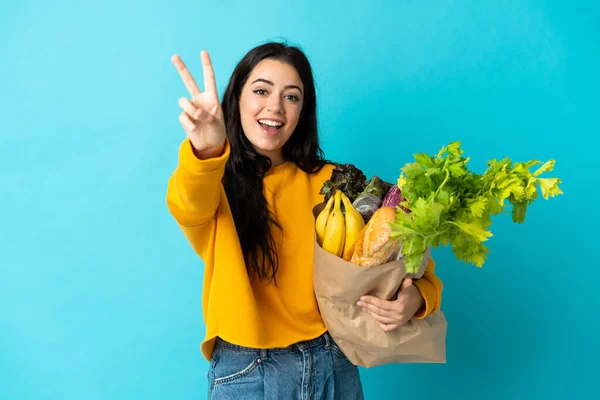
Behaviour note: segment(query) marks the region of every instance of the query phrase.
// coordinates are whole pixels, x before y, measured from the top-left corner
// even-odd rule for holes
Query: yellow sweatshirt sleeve
[[[226,141],[223,153],[217,157],[201,160],[194,155],[190,141],[187,137],[179,147],[179,161],[177,167],[169,179],[166,200],[170,212],[178,223],[184,227],[191,227],[203,224],[214,217],[220,201],[221,189],[221,181],[224,174],[225,166],[230,153],[229,141]]]
[[[166,200],[170,212],[176,221],[194,250],[203,261],[211,260],[214,245],[212,241],[216,224],[216,215],[220,204],[225,193],[221,182],[224,174],[226,163],[230,153],[230,141],[226,140],[224,151],[220,156],[203,160],[198,159],[193,152],[191,142],[186,138],[181,145],[179,151],[179,161],[175,170],[169,179]]]
[[[415,314],[414,319],[422,319],[431,314],[439,310],[441,302],[443,287],[442,281],[435,275],[435,263],[431,257],[430,260],[422,277],[413,281],[415,285],[423,296],[425,303],[424,307]]]

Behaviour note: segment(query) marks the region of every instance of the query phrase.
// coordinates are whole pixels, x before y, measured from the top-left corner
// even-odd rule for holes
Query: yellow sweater
[[[228,140],[221,156],[205,160],[198,160],[193,153],[189,139],[185,139],[179,148],[179,163],[169,180],[166,200],[169,209],[192,247],[204,263],[203,313],[207,333],[200,347],[204,357],[209,361],[214,345],[214,339],[218,336],[229,342],[248,347],[263,348],[284,347],[296,342],[314,338],[325,332],[326,328],[320,315],[313,288],[314,224],[312,208],[324,199],[319,193],[324,181],[330,177],[334,165],[328,165],[316,174],[307,174],[291,162],[272,168],[264,178],[264,196],[283,229],[274,231],[279,257],[279,269],[277,273],[277,286],[255,278],[252,283],[248,275],[230,208],[221,182],[230,150]],[[425,298],[426,308],[415,318],[422,318],[438,309],[441,301],[442,283],[434,274],[434,263],[430,262],[424,277],[414,282]]]

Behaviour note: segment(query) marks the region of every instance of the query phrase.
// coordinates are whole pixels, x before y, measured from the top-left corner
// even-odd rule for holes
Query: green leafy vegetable
[[[324,200],[326,203],[329,199],[329,198],[336,190],[340,190],[347,195],[350,200],[353,201],[365,190],[366,184],[366,177],[362,171],[352,164],[338,164],[333,170],[329,180],[325,181],[319,193],[325,195]]]
[[[371,194],[376,196],[381,199],[383,199],[384,195],[391,189],[393,185],[382,180],[376,176],[372,176],[366,183],[364,190],[356,196],[359,197],[364,194]]]
[[[563,193],[558,185],[563,182],[557,178],[540,178],[541,173],[553,171],[555,160],[547,161],[532,174],[529,168],[542,163],[536,160],[514,163],[508,158],[489,161],[485,172],[482,176],[467,169],[468,158],[463,157],[460,141],[443,147],[436,155],[416,154],[414,163],[405,164],[398,182],[398,186],[406,200],[400,204],[412,211],[408,214],[398,208],[396,220],[392,225],[391,239],[400,241],[408,272],[416,273],[427,247],[451,246],[457,259],[482,267],[490,250],[483,244],[493,235],[489,229],[493,216],[506,212],[508,202],[512,207],[512,220],[516,223],[524,223],[527,209],[539,195],[538,188],[545,200]]]

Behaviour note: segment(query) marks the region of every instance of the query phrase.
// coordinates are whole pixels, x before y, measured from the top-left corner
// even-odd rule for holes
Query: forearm
[[[169,210],[175,219],[183,226],[194,226],[202,223],[214,216],[220,200],[222,180],[230,150],[228,140],[221,154],[201,160],[195,153],[190,141],[186,139],[180,146],[179,155],[179,164],[169,179],[166,199]]]

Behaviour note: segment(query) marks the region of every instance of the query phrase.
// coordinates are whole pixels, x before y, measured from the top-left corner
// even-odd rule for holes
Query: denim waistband
[[[328,331],[316,338],[295,343],[286,347],[266,348],[267,349],[259,348],[246,347],[230,343],[218,337],[217,338],[215,344],[215,350],[219,348],[223,348],[236,351],[245,352],[251,352],[260,353],[262,359],[266,359],[269,353],[302,351],[319,346],[323,346],[329,350],[333,341]]]

